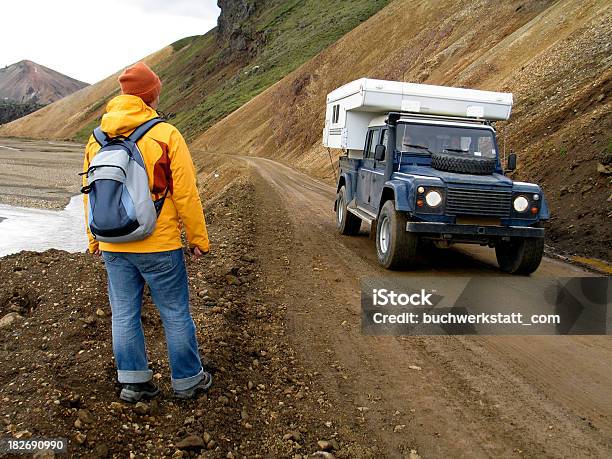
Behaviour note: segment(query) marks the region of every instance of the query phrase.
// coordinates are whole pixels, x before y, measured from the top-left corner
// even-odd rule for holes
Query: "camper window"
[[[333,107],[332,122],[333,124],[337,124],[339,121],[339,105],[334,105]]]
[[[368,131],[366,146],[366,153],[365,157],[368,158],[374,158],[375,147],[376,147],[378,135],[378,130],[372,130],[372,129]]]
[[[385,128],[382,132],[381,139],[379,143],[380,144],[387,146],[388,134],[388,130],[386,129]]]

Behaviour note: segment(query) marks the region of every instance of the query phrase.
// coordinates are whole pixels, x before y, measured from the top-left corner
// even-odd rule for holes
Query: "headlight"
[[[442,201],[442,197],[440,193],[438,191],[432,190],[427,193],[425,198],[426,202],[429,207],[436,207],[440,205]]]
[[[518,212],[525,212],[529,206],[529,201],[523,196],[519,196],[514,199],[513,204],[514,209]]]

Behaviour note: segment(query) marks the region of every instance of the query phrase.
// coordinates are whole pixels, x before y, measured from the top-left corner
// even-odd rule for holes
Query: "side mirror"
[[[513,171],[516,169],[517,165],[517,155],[514,153],[512,153],[508,156],[507,161],[507,165],[506,170],[509,171]]]
[[[374,159],[378,161],[381,161],[385,159],[386,148],[384,145],[380,144],[375,147]]]

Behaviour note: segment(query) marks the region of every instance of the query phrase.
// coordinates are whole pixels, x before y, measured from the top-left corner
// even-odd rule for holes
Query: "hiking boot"
[[[123,384],[121,392],[119,397],[122,400],[129,403],[135,403],[143,399],[150,399],[156,396],[160,391],[156,385],[149,381],[145,383],[135,383]]]
[[[193,399],[205,393],[211,387],[213,380],[212,376],[209,372],[204,372],[202,380],[198,383],[190,388],[183,390],[175,390],[175,397],[181,399]]]

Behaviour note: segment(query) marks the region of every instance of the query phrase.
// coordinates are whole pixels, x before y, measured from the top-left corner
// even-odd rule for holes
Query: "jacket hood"
[[[106,106],[106,112],[102,117],[101,128],[105,133],[111,137],[122,135],[127,136],[136,128],[145,122],[158,116],[156,111],[144,103],[142,99],[136,96],[130,95],[119,95],[112,99]]]

